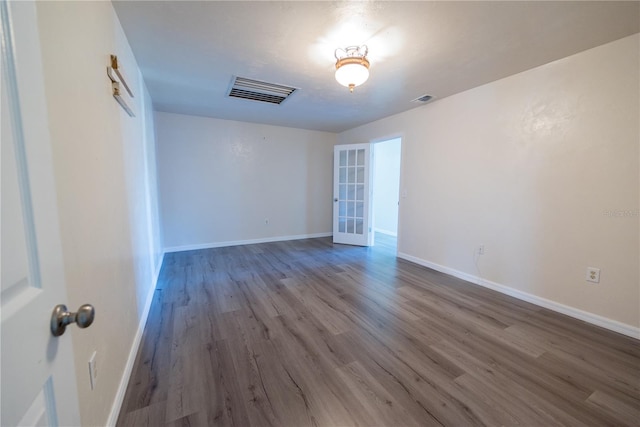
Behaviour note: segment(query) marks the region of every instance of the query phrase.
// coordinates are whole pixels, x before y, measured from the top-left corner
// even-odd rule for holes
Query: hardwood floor
[[[335,245],[327,238],[231,247],[167,254],[140,349],[121,410],[118,426],[204,425],[267,426],[425,426],[508,425],[541,426],[564,425],[639,425],[640,416],[640,342],[434,271],[394,257],[393,243],[382,236],[374,249]]]

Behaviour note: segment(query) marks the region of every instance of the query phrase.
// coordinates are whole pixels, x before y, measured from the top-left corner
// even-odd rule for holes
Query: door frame
[[[401,217],[402,219],[403,200],[407,198],[407,191],[403,185],[404,181],[403,179],[405,144],[405,135],[402,133],[396,133],[381,137],[374,138],[369,140],[372,147],[376,144],[396,139],[400,139],[401,143],[400,158],[399,194],[398,210],[396,248],[396,253],[400,253],[401,234],[402,224]],[[373,183],[373,174],[371,178],[372,183],[371,187],[372,195],[375,190]],[[375,234],[375,217],[371,225],[373,228],[373,234]],[[370,209],[373,210],[373,196],[370,201]],[[375,157],[375,147],[372,151]],[[375,160],[372,156],[372,161]]]
[[[375,182],[378,171],[376,167],[376,152],[379,144],[397,140],[400,142],[400,153],[398,179],[398,199],[396,207],[397,212],[396,231],[396,239],[398,239],[400,235],[400,207],[401,205],[400,200],[402,197],[402,166],[403,154],[402,156],[403,148],[403,136],[392,136],[392,137],[376,139],[371,141],[373,154],[372,160],[373,164],[371,181],[372,195],[376,193]],[[374,235],[376,228],[376,219],[374,205],[374,198],[373,195],[371,199],[372,221],[372,228]]]

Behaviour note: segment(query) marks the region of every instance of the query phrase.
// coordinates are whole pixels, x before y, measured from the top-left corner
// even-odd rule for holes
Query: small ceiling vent
[[[434,96],[426,94],[425,94],[411,101],[412,102],[426,103],[434,99]]]
[[[292,87],[276,84],[240,77],[235,77],[229,91],[228,96],[238,98],[274,104],[280,104],[293,94],[298,89]]]

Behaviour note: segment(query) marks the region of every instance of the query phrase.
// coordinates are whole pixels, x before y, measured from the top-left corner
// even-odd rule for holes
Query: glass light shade
[[[335,71],[335,77],[337,82],[346,87],[351,87],[358,86],[364,83],[368,79],[369,75],[369,71],[367,67],[361,64],[353,63],[343,65]]]

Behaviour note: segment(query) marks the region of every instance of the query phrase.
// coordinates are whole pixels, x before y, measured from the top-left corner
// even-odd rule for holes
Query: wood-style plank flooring
[[[640,342],[405,261],[394,258],[393,243],[379,235],[378,246],[367,248],[334,245],[326,238],[211,249],[167,254],[141,345],[118,420],[118,426],[190,425],[195,426],[468,426],[640,425]]]

